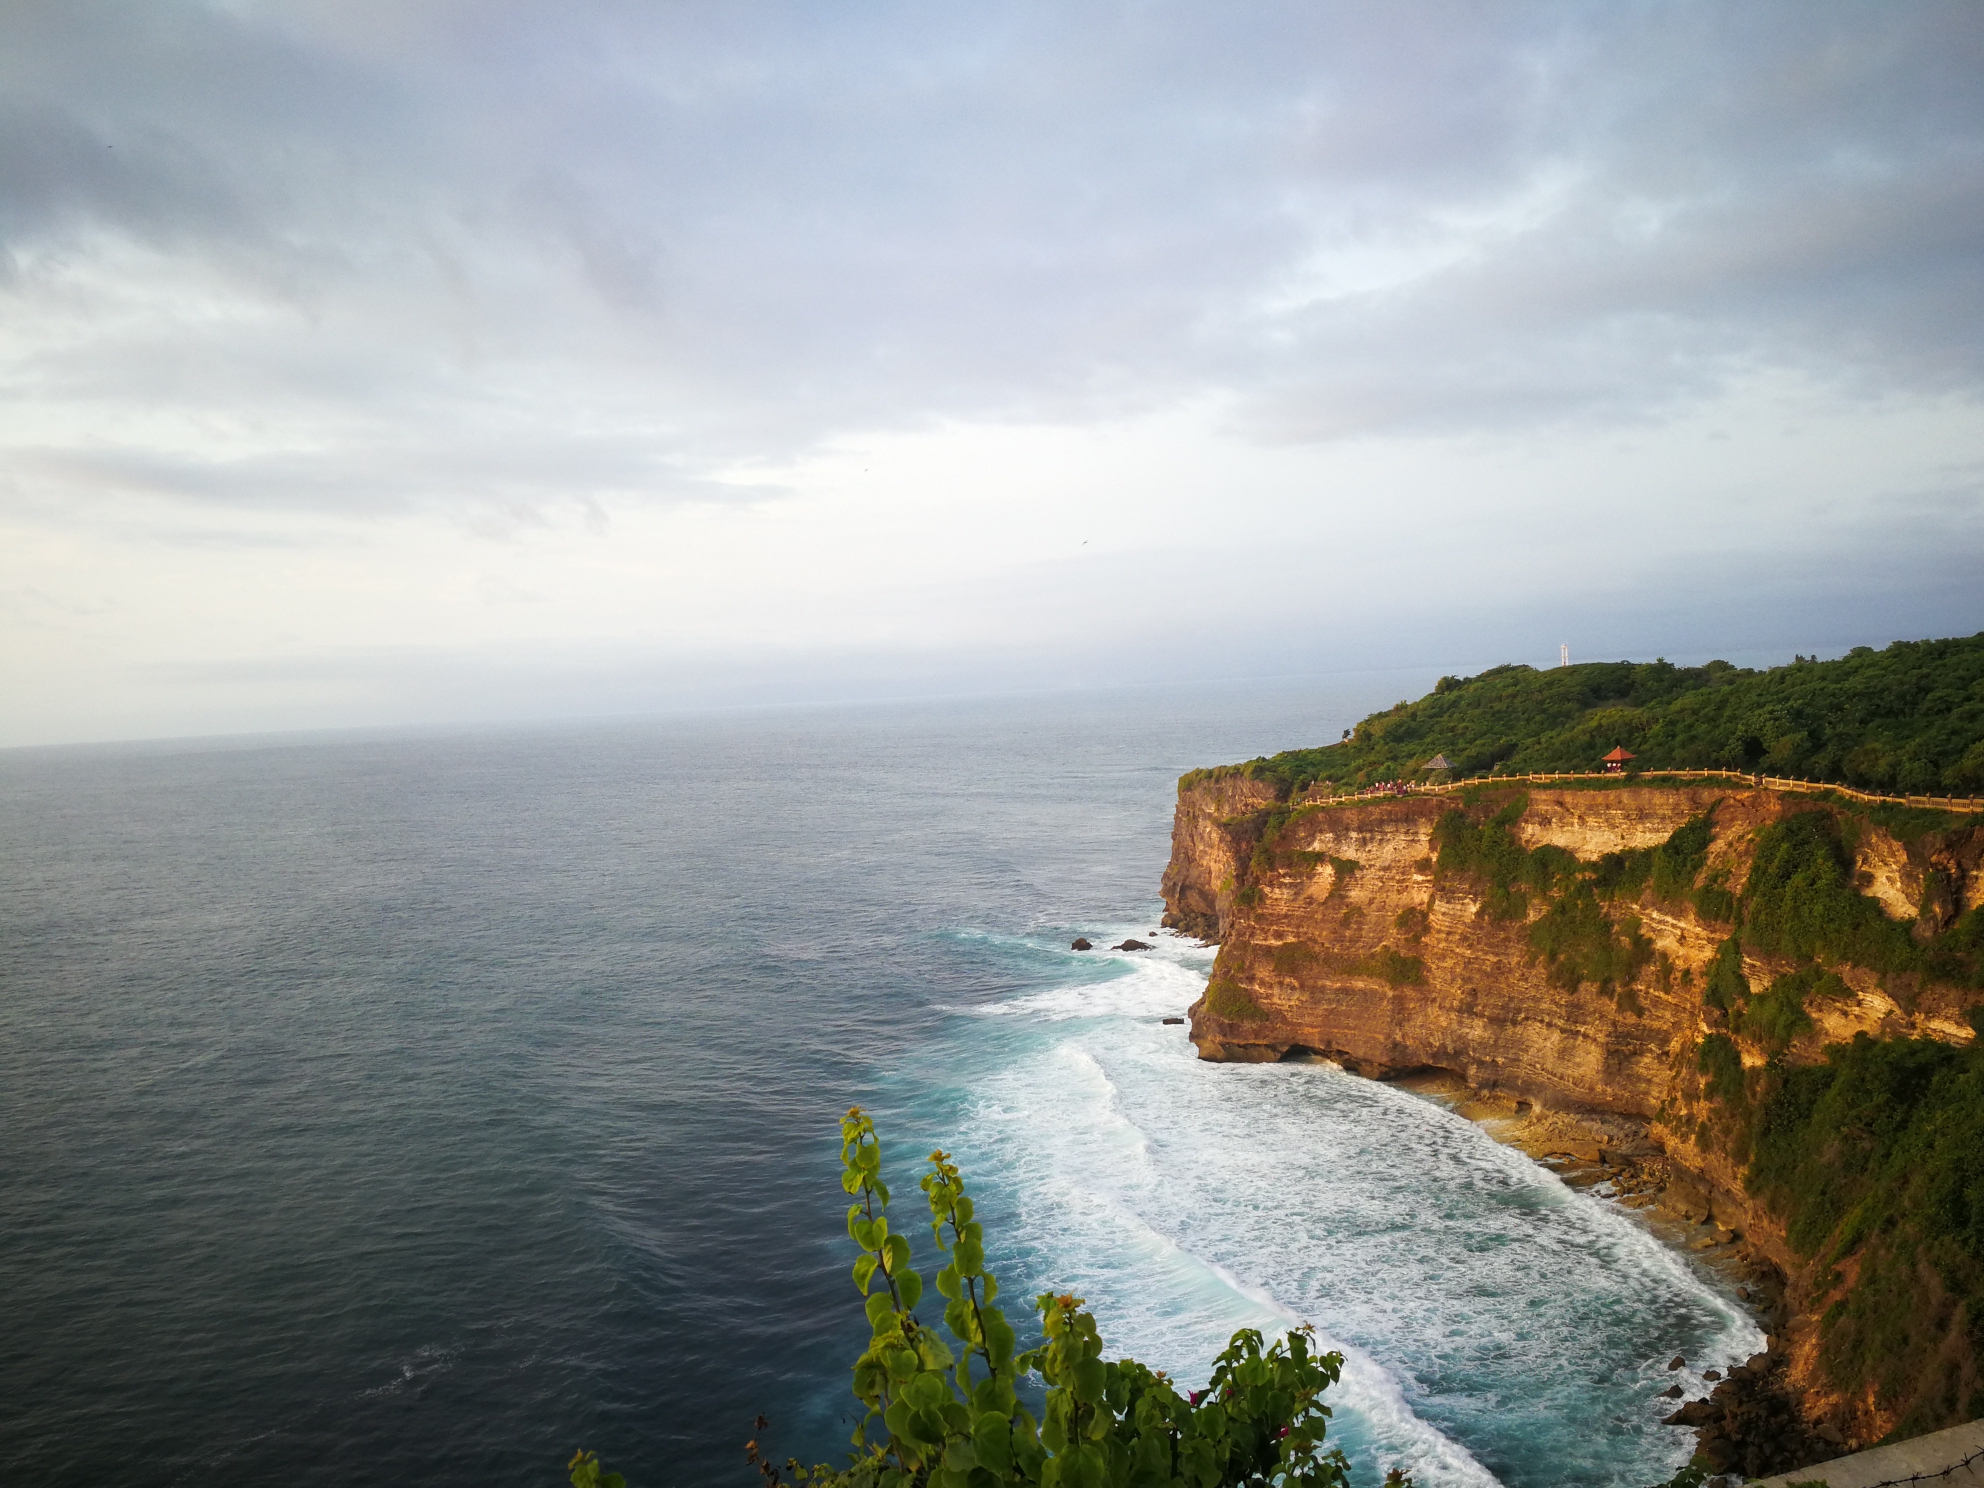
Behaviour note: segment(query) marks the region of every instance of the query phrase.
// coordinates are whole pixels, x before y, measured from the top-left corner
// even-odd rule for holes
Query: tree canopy
[[[1836,661],[1800,660],[1761,672],[1714,660],[1698,668],[1666,663],[1590,663],[1544,670],[1507,664],[1468,678],[1442,677],[1431,693],[1364,718],[1344,741],[1227,767],[1298,789],[1321,779],[1352,787],[1415,777],[1436,754],[1454,762],[1454,778],[1491,773],[1592,771],[1615,745],[1631,750],[1637,770],[1728,768],[1831,781],[1891,794],[1984,792],[1984,633],[1968,638],[1897,642],[1880,651],[1862,646]]]

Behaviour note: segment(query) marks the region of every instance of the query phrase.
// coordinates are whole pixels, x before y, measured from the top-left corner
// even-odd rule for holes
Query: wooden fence
[[[1813,793],[1832,793],[1870,804],[1892,804],[1957,812],[1984,812],[1984,797],[1968,797],[1917,795],[1893,796],[1863,791],[1839,784],[1722,770],[1646,770],[1628,774],[1602,771],[1489,775],[1437,784],[1402,782],[1397,788],[1339,792],[1318,796],[1313,787],[1303,795],[1305,800],[1345,802],[1399,795],[1436,795],[1487,784],[1666,779],[1701,780],[1727,780],[1752,788]]]

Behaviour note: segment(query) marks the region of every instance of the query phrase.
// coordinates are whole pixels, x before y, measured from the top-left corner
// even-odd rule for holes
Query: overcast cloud
[[[1433,673],[1553,655],[1770,654],[1984,629],[1984,9],[1955,4],[1174,5],[16,4],[0,23],[0,743],[328,724],[607,713],[693,704],[1423,665]]]

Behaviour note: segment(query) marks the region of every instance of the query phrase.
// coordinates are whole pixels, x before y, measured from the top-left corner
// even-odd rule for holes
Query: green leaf
[[[1105,1371],[1101,1361],[1094,1359],[1082,1359],[1075,1363],[1072,1373],[1071,1384],[1075,1397],[1084,1404],[1093,1405],[1103,1398],[1105,1387]]]
[[[865,1311],[872,1327],[878,1331],[884,1326],[885,1322],[893,1322],[895,1311],[892,1300],[886,1291],[877,1291],[868,1296],[865,1305]]]
[[[923,1285],[920,1275],[912,1270],[902,1269],[896,1277],[904,1309],[913,1309],[921,1298]]]
[[[939,1335],[928,1329],[918,1329],[915,1341],[918,1352],[925,1369],[936,1372],[932,1378],[937,1378],[944,1391],[944,1398],[948,1399],[948,1387],[941,1384],[941,1372],[949,1370],[955,1364],[955,1357]]]
[[[1005,1416],[991,1412],[979,1415],[973,1427],[972,1438],[977,1462],[995,1472],[1004,1473],[1012,1467],[1012,1434],[1009,1420]]]
[[[865,1253],[855,1261],[853,1268],[853,1279],[858,1289],[865,1295],[877,1266],[877,1260],[873,1255]]]

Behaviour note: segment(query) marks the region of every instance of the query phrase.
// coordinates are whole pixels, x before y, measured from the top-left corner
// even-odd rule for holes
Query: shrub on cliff
[[[1483,910],[1492,919],[1515,922],[1526,918],[1529,908],[1528,891],[1549,892],[1561,876],[1577,871],[1577,859],[1562,848],[1547,846],[1526,850],[1513,830],[1528,806],[1528,797],[1520,794],[1480,821],[1460,806],[1446,811],[1435,825],[1433,834],[1437,870],[1442,874],[1474,877],[1484,886]]]
[[[1771,1071],[1756,1117],[1748,1186],[1783,1222],[1790,1245],[1823,1268],[1819,1288],[1838,1291],[1821,1322],[1821,1358],[1832,1384],[1850,1394],[1871,1388],[1880,1407],[1896,1416],[1895,1436],[1908,1436],[1984,1415],[1984,1069],[1984,1044],[1957,1047],[1927,1040],[1875,1041],[1862,1034],[1849,1045],[1831,1047],[1823,1064]],[[1970,1015],[1984,1034],[1984,1008]]]
[[[1399,952],[1388,944],[1381,944],[1369,955],[1350,962],[1346,968],[1351,974],[1381,979],[1394,988],[1424,981],[1424,963],[1421,957]]]
[[[1627,914],[1615,928],[1590,885],[1578,882],[1558,897],[1528,929],[1529,946],[1546,966],[1549,983],[1573,992],[1586,982],[1609,994],[1634,982],[1654,957],[1653,943],[1642,933],[1639,918]]]
[[[1348,1464],[1341,1451],[1325,1445],[1331,1411],[1321,1396],[1341,1376],[1342,1355],[1316,1352],[1305,1327],[1269,1343],[1252,1328],[1238,1331],[1217,1360],[1205,1389],[1183,1395],[1164,1374],[1129,1359],[1107,1360],[1096,1322],[1077,1297],[1047,1293],[1034,1299],[1045,1337],[1024,1353],[998,1302],[999,1284],[984,1265],[984,1236],[958,1168],[942,1151],[931,1153],[922,1183],[941,1267],[934,1278],[948,1340],[915,1311],[925,1292],[906,1237],[892,1228],[879,1144],[869,1118],[857,1108],[842,1121],[842,1187],[852,1200],[845,1222],[860,1255],[852,1268],[872,1334],[854,1369],[853,1391],[867,1412],[853,1435],[854,1455],[848,1467],[786,1465],[793,1484],[821,1488],[1085,1488],[1244,1488],[1348,1488]],[[571,1463],[573,1488],[618,1488],[592,1453],[581,1452]],[[1038,1418],[1022,1401],[1019,1386],[1032,1377],[1046,1387]],[[784,1480],[753,1443],[748,1450],[769,1488]],[[1410,1480],[1394,1471],[1386,1488],[1411,1488]]]
[[[1705,864],[1713,836],[1715,806],[1691,818],[1675,831],[1654,851],[1651,877],[1653,890],[1658,897],[1671,902],[1682,901],[1693,890]]]
[[[1741,1110],[1747,1107],[1745,1074],[1740,1052],[1728,1035],[1712,1034],[1702,1039],[1697,1052],[1697,1069],[1704,1077],[1705,1090],[1712,1098]]]
[[[1208,1011],[1225,1020],[1237,1022],[1262,1021],[1268,1016],[1244,989],[1232,981],[1216,977],[1209,981],[1205,997],[1205,1005]]]
[[[1838,978],[1815,967],[1776,979],[1765,993],[1751,1001],[1742,1011],[1738,1025],[1744,1034],[1772,1052],[1783,1049],[1802,1032],[1812,1029],[1814,1023],[1805,1006],[1804,996],[1823,976],[1838,984]]]
[[[1674,904],[1688,900],[1704,865],[1713,834],[1713,808],[1690,819],[1656,847],[1607,852],[1586,870],[1595,891],[1606,899],[1634,899],[1650,884],[1657,897]]]
[[[1888,919],[1878,901],[1860,893],[1852,883],[1852,857],[1836,817],[1828,810],[1798,812],[1757,831],[1755,856],[1742,893],[1743,942],[1757,950],[1796,958],[1851,963],[1884,972],[1919,970],[1924,961],[1907,925]]]
[[[1704,1005],[1720,1009],[1727,1014],[1736,1015],[1750,995],[1751,987],[1744,972],[1740,938],[1732,935],[1720,945],[1706,972],[1703,993]]]

